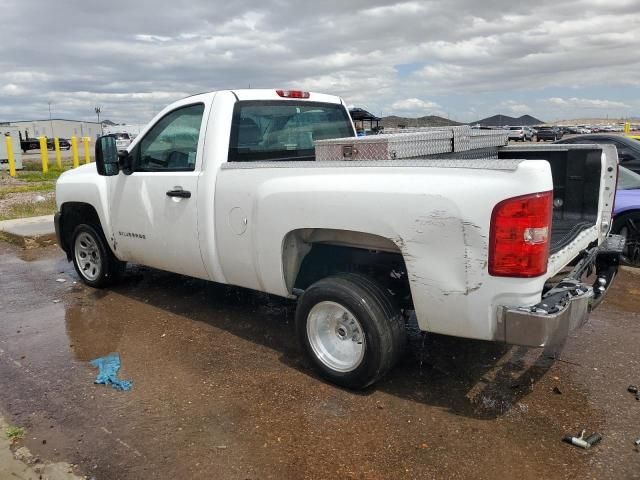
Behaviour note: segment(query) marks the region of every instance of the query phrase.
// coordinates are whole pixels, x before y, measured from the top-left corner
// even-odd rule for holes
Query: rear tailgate
[[[509,343],[533,346],[561,344],[570,331],[586,322],[590,311],[601,301],[616,275],[620,256],[624,243],[623,237],[609,235],[616,189],[618,156],[615,147],[600,145],[553,145],[540,148],[505,148],[499,153],[500,158],[515,158],[548,161],[551,167],[554,190],[553,194],[554,200],[551,230],[551,241],[545,288],[540,302],[534,306],[513,307],[503,306],[499,317],[496,337]]]
[[[617,179],[617,152],[615,146],[605,145],[556,145],[536,146],[507,147],[500,150],[498,158],[540,160],[549,162],[552,171],[554,190],[554,203],[548,276],[554,276],[574,260],[586,249],[603,243],[611,227]]]

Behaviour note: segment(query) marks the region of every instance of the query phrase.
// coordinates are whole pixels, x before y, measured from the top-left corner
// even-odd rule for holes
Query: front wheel
[[[127,264],[118,260],[113,254],[108,245],[100,227],[86,224],[79,224],[73,234],[71,247],[74,266],[80,278],[85,284],[97,288],[105,287],[116,283],[121,277]]]
[[[615,218],[612,228],[612,233],[622,235],[625,239],[625,245],[622,258],[623,262],[631,266],[640,267],[640,212],[632,212],[630,213],[621,215]]]
[[[348,388],[359,389],[365,388],[380,379],[393,367],[400,355],[404,342],[405,328],[402,315],[388,294],[379,286],[367,277],[355,274],[339,274],[319,280],[309,287],[300,298],[296,312],[296,326],[299,339],[320,374],[329,381]]]

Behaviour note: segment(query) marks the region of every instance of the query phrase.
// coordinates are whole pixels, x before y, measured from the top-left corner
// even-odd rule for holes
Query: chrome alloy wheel
[[[90,234],[83,232],[76,237],[74,248],[74,252],[76,263],[83,276],[90,281],[94,281],[101,275],[102,265],[100,251],[96,240]]]
[[[364,333],[362,327],[354,315],[348,310],[339,304],[331,301],[322,301],[312,307],[307,318],[307,335],[309,343],[316,357],[327,367],[338,372],[350,372],[356,369],[362,362],[366,348]]]

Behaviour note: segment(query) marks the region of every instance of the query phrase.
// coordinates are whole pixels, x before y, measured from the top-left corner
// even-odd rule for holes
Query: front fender
[[[83,203],[89,205],[94,208],[100,221],[100,225],[111,248],[116,253],[116,248],[115,239],[111,227],[111,220],[108,205],[108,177],[99,176],[94,162],[63,173],[56,182],[56,203],[58,211],[61,212],[62,208],[65,203]]]

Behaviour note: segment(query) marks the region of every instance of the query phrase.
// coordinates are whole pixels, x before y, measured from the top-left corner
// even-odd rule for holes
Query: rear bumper
[[[613,234],[600,246],[587,251],[571,273],[562,281],[544,295],[541,302],[534,306],[522,307],[499,307],[496,339],[511,344],[537,347],[560,344],[565,340],[570,332],[586,323],[590,313],[602,300],[608,291],[617,273],[620,255],[624,246],[624,238]],[[586,276],[590,276],[595,271],[596,280],[592,286],[580,280]]]

